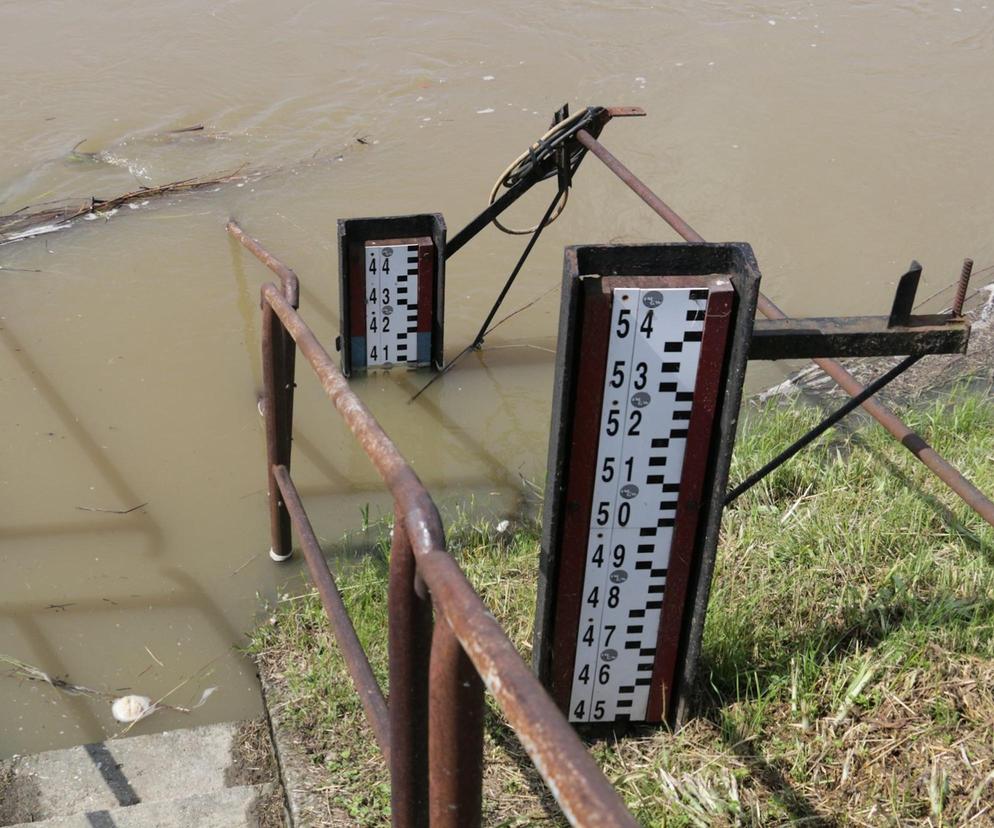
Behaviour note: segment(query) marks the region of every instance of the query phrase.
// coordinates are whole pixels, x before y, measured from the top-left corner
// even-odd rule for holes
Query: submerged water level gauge
[[[707,528],[720,504],[734,428],[722,423],[723,412],[737,409],[750,325],[736,327],[744,292],[754,291],[759,276],[747,245],[665,245],[567,248],[544,530],[535,653],[538,672],[572,722],[661,721],[669,715],[692,647],[694,606],[710,580]]]
[[[440,214],[396,217],[339,220],[341,308],[341,341],[343,372],[349,377],[354,371],[393,368],[441,367],[443,330],[445,225]]]

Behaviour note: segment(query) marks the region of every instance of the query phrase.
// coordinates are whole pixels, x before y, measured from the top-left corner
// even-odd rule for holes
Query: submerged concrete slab
[[[0,764],[0,775],[6,778],[10,796],[22,802],[19,821],[35,821],[82,813],[107,811],[149,802],[168,801],[226,790],[225,773],[232,765],[232,751],[237,722],[120,739],[16,758]]]

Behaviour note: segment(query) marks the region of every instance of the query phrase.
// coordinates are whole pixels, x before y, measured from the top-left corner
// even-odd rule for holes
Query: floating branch
[[[0,215],[0,245],[66,229],[79,219],[92,219],[101,215],[108,216],[124,205],[173,194],[195,191],[224,184],[254,180],[288,169],[294,170],[331,161],[341,161],[351,151],[359,146],[379,143],[370,136],[363,135],[350,140],[349,144],[332,151],[318,150],[309,158],[295,164],[252,168],[243,165],[233,170],[175,181],[157,186],[145,187],[108,199],[93,197],[78,199],[68,199],[27,206],[8,215]],[[202,123],[150,136],[157,140],[178,140],[177,136],[195,136],[202,139],[219,140],[227,138],[226,134],[206,131]],[[79,149],[86,139],[75,144],[68,156],[75,161],[108,161],[106,151],[86,152]]]
[[[0,216],[0,245],[68,228],[76,220],[92,216],[107,215],[127,204],[178,193],[185,193],[223,184],[245,181],[254,176],[263,175],[262,170],[250,171],[241,166],[234,170],[212,175],[186,179],[128,192],[110,199],[91,198],[47,203],[24,208],[9,215]]]
[[[129,514],[147,505],[148,505],[147,501],[133,507],[125,509],[115,509],[95,507],[85,506],[76,506],[75,508],[82,511],[124,515]]]

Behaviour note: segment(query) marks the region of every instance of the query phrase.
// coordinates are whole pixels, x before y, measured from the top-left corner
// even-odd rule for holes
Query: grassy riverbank
[[[650,825],[905,824],[994,824],[994,551],[994,533],[876,425],[858,424],[852,432],[833,431],[727,509],[706,632],[700,717],[676,736],[659,729],[637,729],[622,738],[591,742],[590,749],[642,824]],[[389,791],[385,772],[315,596],[282,600],[255,635],[252,648],[284,717],[320,771],[320,794],[332,812],[363,825],[387,824]],[[538,545],[536,526],[524,526],[508,536],[459,518],[452,521],[450,548],[526,660],[529,656]],[[945,401],[906,412],[911,425],[985,492],[994,492],[994,405],[988,397],[958,392]],[[512,733],[492,708],[487,727],[486,825],[560,825],[558,813]],[[343,594],[381,682],[386,683],[386,559],[382,549],[339,578]],[[770,407],[750,412],[736,451],[732,481],[741,479],[819,419],[819,412],[807,407]]]

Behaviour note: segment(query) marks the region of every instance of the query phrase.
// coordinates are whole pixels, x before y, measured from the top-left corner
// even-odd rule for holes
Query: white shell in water
[[[149,712],[152,706],[151,698],[138,695],[130,695],[116,699],[112,705],[112,714],[117,721],[125,723],[135,722]]]

